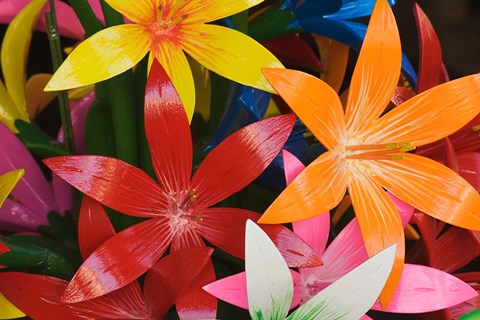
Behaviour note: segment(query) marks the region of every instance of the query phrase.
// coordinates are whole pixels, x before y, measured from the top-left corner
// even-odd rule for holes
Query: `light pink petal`
[[[405,264],[402,275],[394,296],[390,304],[384,311],[398,313],[423,313],[448,308],[468,300],[476,296],[476,291],[466,283],[447,273],[434,268],[418,265]],[[377,302],[372,309],[377,310],[382,310],[380,304]]]
[[[203,287],[205,291],[219,299],[241,308],[248,309],[247,291],[246,284],[246,276],[245,271],[237,274],[218,280]],[[303,291],[302,277],[297,272],[290,270],[294,284],[294,291],[292,303],[290,308],[294,308],[299,304]]]
[[[29,152],[16,136],[2,123],[0,123],[0,136],[2,140],[0,146],[0,174],[4,173],[13,169],[18,169],[23,168],[25,171],[25,175],[17,184],[11,193],[16,199],[31,210],[37,213],[46,215],[50,210],[58,211],[53,195],[45,178],[38,165]]]
[[[32,211],[26,207],[16,202],[7,199],[4,203],[0,210],[0,230],[6,230],[15,232],[32,231],[36,231],[39,224],[48,224],[47,218],[46,214],[40,214],[36,212]]]

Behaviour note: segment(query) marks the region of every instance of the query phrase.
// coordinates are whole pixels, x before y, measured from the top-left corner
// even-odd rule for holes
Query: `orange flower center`
[[[416,147],[409,143],[401,142],[399,143],[394,143],[371,145],[347,145],[345,148],[345,158],[348,159],[375,160],[398,160],[403,159],[403,156],[398,153],[413,151]]]
[[[156,17],[156,21],[148,25],[147,28],[151,35],[152,41],[152,46],[158,45],[161,41],[165,41],[167,37],[171,40],[177,38],[181,29],[181,24],[188,16],[188,14],[177,15],[177,11],[181,3],[179,0],[173,8],[164,9],[161,5],[157,8]]]

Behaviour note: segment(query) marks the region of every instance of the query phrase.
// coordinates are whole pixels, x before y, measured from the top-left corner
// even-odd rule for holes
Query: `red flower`
[[[95,298],[122,287],[131,282],[150,268],[170,246],[172,251],[205,245],[202,238],[223,250],[237,257],[243,258],[246,219],[258,220],[259,214],[244,209],[211,207],[249,184],[265,169],[279,152],[289,135],[296,117],[289,115],[270,118],[250,125],[238,131],[209,153],[191,179],[192,163],[192,149],[189,123],[180,99],[172,83],[159,63],[155,61],[149,75],[145,96],[145,127],[154,169],[160,186],[143,171],[116,159],[97,156],[76,156],[51,158],[44,161],[56,174],[81,191],[103,204],[128,215],[150,219],[128,228],[108,240],[92,253],[77,272],[63,294],[62,301],[70,303]],[[215,318],[216,300],[201,290],[201,286],[215,279],[213,266],[210,261],[198,278],[198,290],[192,290],[176,304],[181,318]],[[266,230],[284,253],[291,266],[318,265],[321,259],[301,240],[286,228],[279,226],[269,226]]]

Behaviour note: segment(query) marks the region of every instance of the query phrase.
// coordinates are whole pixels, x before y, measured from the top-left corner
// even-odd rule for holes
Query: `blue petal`
[[[342,0],[297,0],[297,6],[294,10],[294,13],[297,18],[302,18],[318,16],[323,16],[327,14],[332,14],[336,12],[341,8],[342,4]]]
[[[330,14],[324,15],[325,18],[337,19],[341,20],[359,18],[359,17],[370,16],[376,1],[374,0],[343,0],[343,3],[341,7],[337,12],[333,12]],[[387,0],[391,6],[395,4],[396,0]]]

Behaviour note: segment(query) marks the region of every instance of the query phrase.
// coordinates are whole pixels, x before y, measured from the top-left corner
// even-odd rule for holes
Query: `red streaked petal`
[[[145,129],[147,138],[152,156],[152,161],[155,172],[160,184],[168,192],[173,195],[178,195],[189,190],[189,184],[191,176],[192,162],[192,146],[189,122],[185,110],[172,82],[161,65],[154,59],[148,78],[145,95]]]
[[[72,156],[49,158],[44,160],[44,163],[59,176],[73,186],[92,198],[113,209],[129,215],[141,217],[149,217],[157,215],[162,212],[167,205],[168,201],[166,196],[162,189],[145,173],[139,169],[124,162],[113,158],[98,156],[82,155],[84,156]]]
[[[190,287],[193,281],[205,267],[213,250],[210,248],[200,247],[181,250],[170,254],[156,263],[147,274],[145,279],[144,290],[145,299],[149,314],[154,319],[161,319],[178,298],[180,294]]]
[[[458,154],[457,158],[459,169],[458,173],[478,191],[480,192],[480,152],[468,152],[466,153]]]
[[[132,282],[154,265],[167,248],[171,241],[171,235],[167,221],[162,218],[155,218],[137,224],[124,230],[110,238],[94,251],[82,265],[69,283],[62,296],[61,301],[65,303],[73,303],[91,299],[103,295],[120,288]]]
[[[433,87],[441,83],[440,78],[442,70],[442,52],[439,40],[433,27],[429,19],[418,4],[414,2],[414,10],[415,20],[419,37],[420,47],[420,53],[418,77],[416,92],[420,93]]]
[[[396,106],[400,105],[414,96],[415,96],[415,92],[410,89],[403,87],[397,87],[394,94],[393,98],[391,100],[392,103]]]
[[[256,122],[241,129],[227,138],[208,154],[195,173],[191,184],[197,195],[197,206],[208,207],[215,204],[243,188],[259,175],[270,164],[280,151],[289,136],[295,121],[295,115],[283,115]]]

